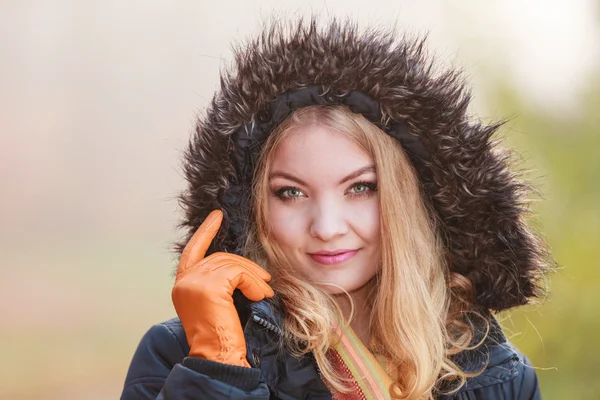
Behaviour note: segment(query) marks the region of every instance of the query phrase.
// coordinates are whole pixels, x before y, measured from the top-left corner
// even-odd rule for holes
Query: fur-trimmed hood
[[[436,72],[426,54],[423,40],[398,37],[395,32],[379,30],[361,31],[354,24],[333,22],[322,28],[314,20],[295,24],[274,24],[255,39],[236,49],[233,69],[222,73],[220,90],[199,120],[185,155],[184,168],[189,187],[180,197],[186,215],[182,224],[189,233],[177,247],[180,251],[208,214],[215,209],[224,209],[224,223],[209,252],[219,251],[240,252],[246,236],[247,221],[251,221],[249,194],[256,155],[271,130],[296,108],[312,104],[343,104],[360,113],[402,142],[419,174],[424,194],[445,244],[450,269],[470,279],[475,290],[477,305],[497,311],[524,304],[541,293],[540,279],[546,270],[549,259],[542,243],[525,224],[527,209],[525,198],[532,190],[509,169],[510,160],[508,153],[498,148],[494,135],[501,124],[486,125],[469,117],[467,113],[470,96],[458,71]]]

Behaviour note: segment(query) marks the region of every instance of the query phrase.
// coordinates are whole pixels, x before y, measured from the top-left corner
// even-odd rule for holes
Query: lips
[[[321,251],[313,253],[308,253],[311,258],[316,262],[320,264],[327,265],[332,265],[344,262],[349,260],[355,256],[359,249],[355,249],[353,250],[343,250],[325,251]]]

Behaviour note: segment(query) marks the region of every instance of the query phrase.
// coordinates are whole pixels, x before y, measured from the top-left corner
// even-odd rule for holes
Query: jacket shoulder
[[[505,342],[494,345],[489,348],[487,367],[479,376],[468,379],[466,383],[453,398],[459,400],[481,399],[498,400],[537,400],[541,399],[537,375],[526,356],[509,342]]]
[[[120,400],[216,399],[265,400],[269,399],[269,390],[266,384],[261,381],[261,374],[259,369],[227,365],[212,361],[189,357],[189,349],[181,322],[177,318],[152,326],[141,340],[132,360]]]
[[[156,398],[169,374],[175,365],[182,362],[189,352],[184,330],[178,317],[152,326],[145,334],[141,340],[133,356],[125,381],[122,398]]]

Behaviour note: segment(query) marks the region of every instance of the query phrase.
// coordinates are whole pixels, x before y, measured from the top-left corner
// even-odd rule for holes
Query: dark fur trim
[[[182,226],[188,229],[188,236],[177,245],[179,252],[212,209],[223,208],[224,195],[239,178],[231,159],[233,145],[232,136],[240,126],[255,121],[256,115],[281,93],[303,86],[318,85],[344,92],[355,90],[363,92],[381,104],[383,126],[391,121],[403,121],[410,132],[419,136],[430,156],[421,178],[428,201],[448,250],[448,259],[451,270],[469,278],[474,287],[478,306],[498,311],[525,304],[532,298],[542,294],[540,279],[547,269],[548,256],[543,245],[525,224],[524,217],[527,212],[525,198],[532,190],[509,169],[510,159],[507,153],[499,149],[493,137],[501,124],[487,125],[468,119],[467,110],[470,98],[459,72],[452,70],[434,75],[431,61],[425,55],[424,40],[398,39],[393,32],[374,31],[360,32],[354,24],[334,22],[320,30],[314,20],[293,25],[275,24],[258,38],[235,50],[235,69],[222,72],[221,89],[198,122],[185,156],[184,168],[189,187],[181,196],[181,204],[186,214]],[[231,227],[226,214],[224,226],[209,251],[235,251],[240,234]],[[248,204],[238,204],[241,215],[249,219]]]

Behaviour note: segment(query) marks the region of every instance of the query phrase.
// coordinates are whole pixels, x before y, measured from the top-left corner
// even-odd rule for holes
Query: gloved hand
[[[237,287],[249,300],[256,301],[273,296],[274,292],[267,283],[271,278],[270,274],[253,262],[241,256],[225,253],[214,253],[204,259],[205,254],[221,225],[223,216],[221,210],[214,210],[205,220],[187,244],[181,256],[172,295],[173,304],[184,328],[190,349],[190,356],[232,365],[250,367],[246,359],[246,346],[242,326],[232,298],[233,292]]]

